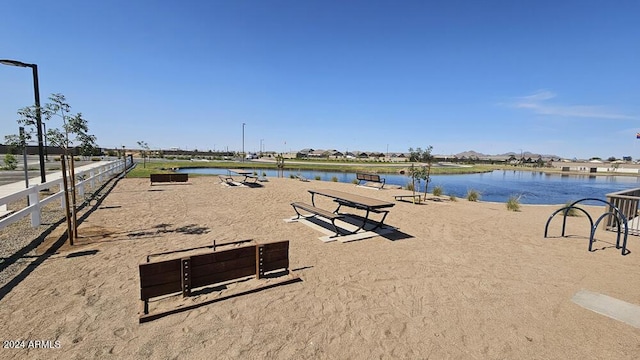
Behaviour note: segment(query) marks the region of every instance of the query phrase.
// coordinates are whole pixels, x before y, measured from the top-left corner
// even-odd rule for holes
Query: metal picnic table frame
[[[248,179],[253,179],[254,184],[257,180],[257,176],[254,176],[252,171],[247,170],[243,169],[227,169],[228,171],[244,177],[244,179],[240,182],[244,183],[248,183]]]
[[[340,215],[339,211],[342,206],[350,207],[366,211],[362,224],[354,231],[349,231],[352,233],[356,233],[361,230],[371,231],[384,226],[384,221],[390,210],[385,210],[394,206],[394,203],[367,197],[330,189],[321,189],[319,190],[308,190],[311,195],[311,201],[313,206],[315,207],[315,195],[325,196],[333,199],[339,206],[332,212]],[[369,219],[369,215],[371,212],[384,214],[379,222]],[[369,230],[365,229],[365,225],[370,221],[377,224]]]

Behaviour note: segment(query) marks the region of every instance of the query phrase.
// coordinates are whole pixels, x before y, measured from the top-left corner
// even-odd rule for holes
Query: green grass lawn
[[[166,161],[162,162],[153,161],[155,162],[148,162],[144,165],[139,161],[136,167],[128,173],[127,177],[140,178],[148,178],[151,173],[170,173],[172,168],[221,168],[225,169],[234,168],[243,168],[255,170],[266,169],[276,170],[276,164],[272,163],[221,161],[217,162]],[[335,163],[331,163],[287,164],[285,161],[285,170],[320,170],[353,173],[359,172],[372,173],[396,173],[411,166],[408,162],[405,167],[384,165],[386,164],[364,166],[361,164],[350,164],[346,165]],[[501,168],[498,166],[480,165],[469,167],[463,167],[459,168],[451,167],[432,167],[431,174],[464,174],[484,172],[489,172]]]

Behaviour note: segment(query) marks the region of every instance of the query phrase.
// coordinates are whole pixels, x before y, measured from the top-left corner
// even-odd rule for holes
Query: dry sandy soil
[[[218,359],[427,359],[640,359],[640,329],[580,307],[570,299],[582,288],[635,304],[640,304],[640,244],[635,236],[629,239],[630,254],[623,256],[614,246],[615,234],[598,229],[594,252],[588,252],[589,223],[585,216],[568,218],[567,238],[560,237],[561,218],[553,219],[549,238],[543,238],[545,222],[557,206],[522,206],[521,212],[510,212],[503,203],[428,201],[424,206],[398,201],[385,221],[399,230],[395,233],[347,243],[319,241],[321,233],[302,223],[283,221],[294,216],[291,201],[309,201],[308,188],[332,188],[390,201],[403,190],[373,190],[342,183],[272,179],[257,188],[222,186],[217,177],[193,177],[188,184],[149,185],[146,179],[122,179],[81,223],[77,245],[60,247],[54,254],[40,255],[43,260],[0,301],[0,338],[5,342],[11,340],[59,341],[58,349],[0,349],[0,359],[84,359],[89,358]],[[254,243],[290,240],[291,271],[303,281],[225,300],[139,325],[139,265],[147,254],[250,239]],[[196,303],[232,291],[257,285],[261,280],[251,279],[183,300],[179,295],[151,302],[151,311]],[[49,236],[47,245],[58,240],[65,230],[60,227]],[[596,217],[604,211],[604,207],[584,207]]]

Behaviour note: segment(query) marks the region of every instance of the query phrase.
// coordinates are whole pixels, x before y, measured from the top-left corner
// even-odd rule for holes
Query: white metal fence
[[[41,224],[41,215],[42,207],[48,203],[57,199],[61,201],[63,207],[65,203],[63,179],[60,177],[42,184],[33,185],[25,189],[0,198],[0,207],[5,207],[12,203],[29,198],[27,206],[10,214],[0,220],[0,230],[11,224],[20,220],[25,217],[30,215],[31,219],[31,226],[36,227]],[[127,157],[125,161],[121,159],[107,162],[103,164],[84,170],[78,167],[76,174],[76,190],[79,198],[83,199],[87,189],[95,190],[103,183],[120,174],[127,168],[132,165],[132,157]],[[53,188],[58,187],[59,191],[40,200],[40,190]]]
[[[633,235],[640,236],[640,218],[639,214],[640,194],[640,188],[625,190],[613,193],[607,194],[607,201],[612,205],[618,208],[618,209],[626,218],[628,222],[628,231],[629,235]],[[610,215],[607,220],[606,229],[608,230],[617,231],[617,226],[614,216]],[[607,210],[608,212],[612,212],[612,208],[609,206]]]

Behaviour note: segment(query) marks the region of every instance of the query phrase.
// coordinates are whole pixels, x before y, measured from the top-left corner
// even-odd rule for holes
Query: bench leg
[[[301,218],[305,218],[305,217],[301,215],[299,211],[297,210],[296,206],[291,205],[293,206],[291,207],[293,207],[295,212],[296,212],[297,216],[295,219],[296,220]]]
[[[382,227],[384,227],[384,221],[389,211],[381,211],[381,213],[385,213],[384,214],[382,218],[379,222],[371,221],[372,222],[376,223],[376,226],[367,231],[372,231]]]
[[[142,299],[140,308],[143,315],[148,315],[149,313],[148,299]]]
[[[335,219],[332,219],[331,222],[334,228],[334,231],[337,233],[334,235],[329,237],[332,238],[338,237],[342,235],[339,230],[336,224],[335,223]]]
[[[295,206],[292,205],[297,215],[298,216],[294,219],[296,220],[301,218],[305,219],[314,217],[317,215],[313,214],[309,216],[305,216],[301,214],[300,213]],[[334,230],[336,234],[332,236],[329,237],[331,238],[337,237],[341,235],[342,235],[337,226],[335,223],[335,220],[337,219],[331,219],[331,223],[334,228]]]

